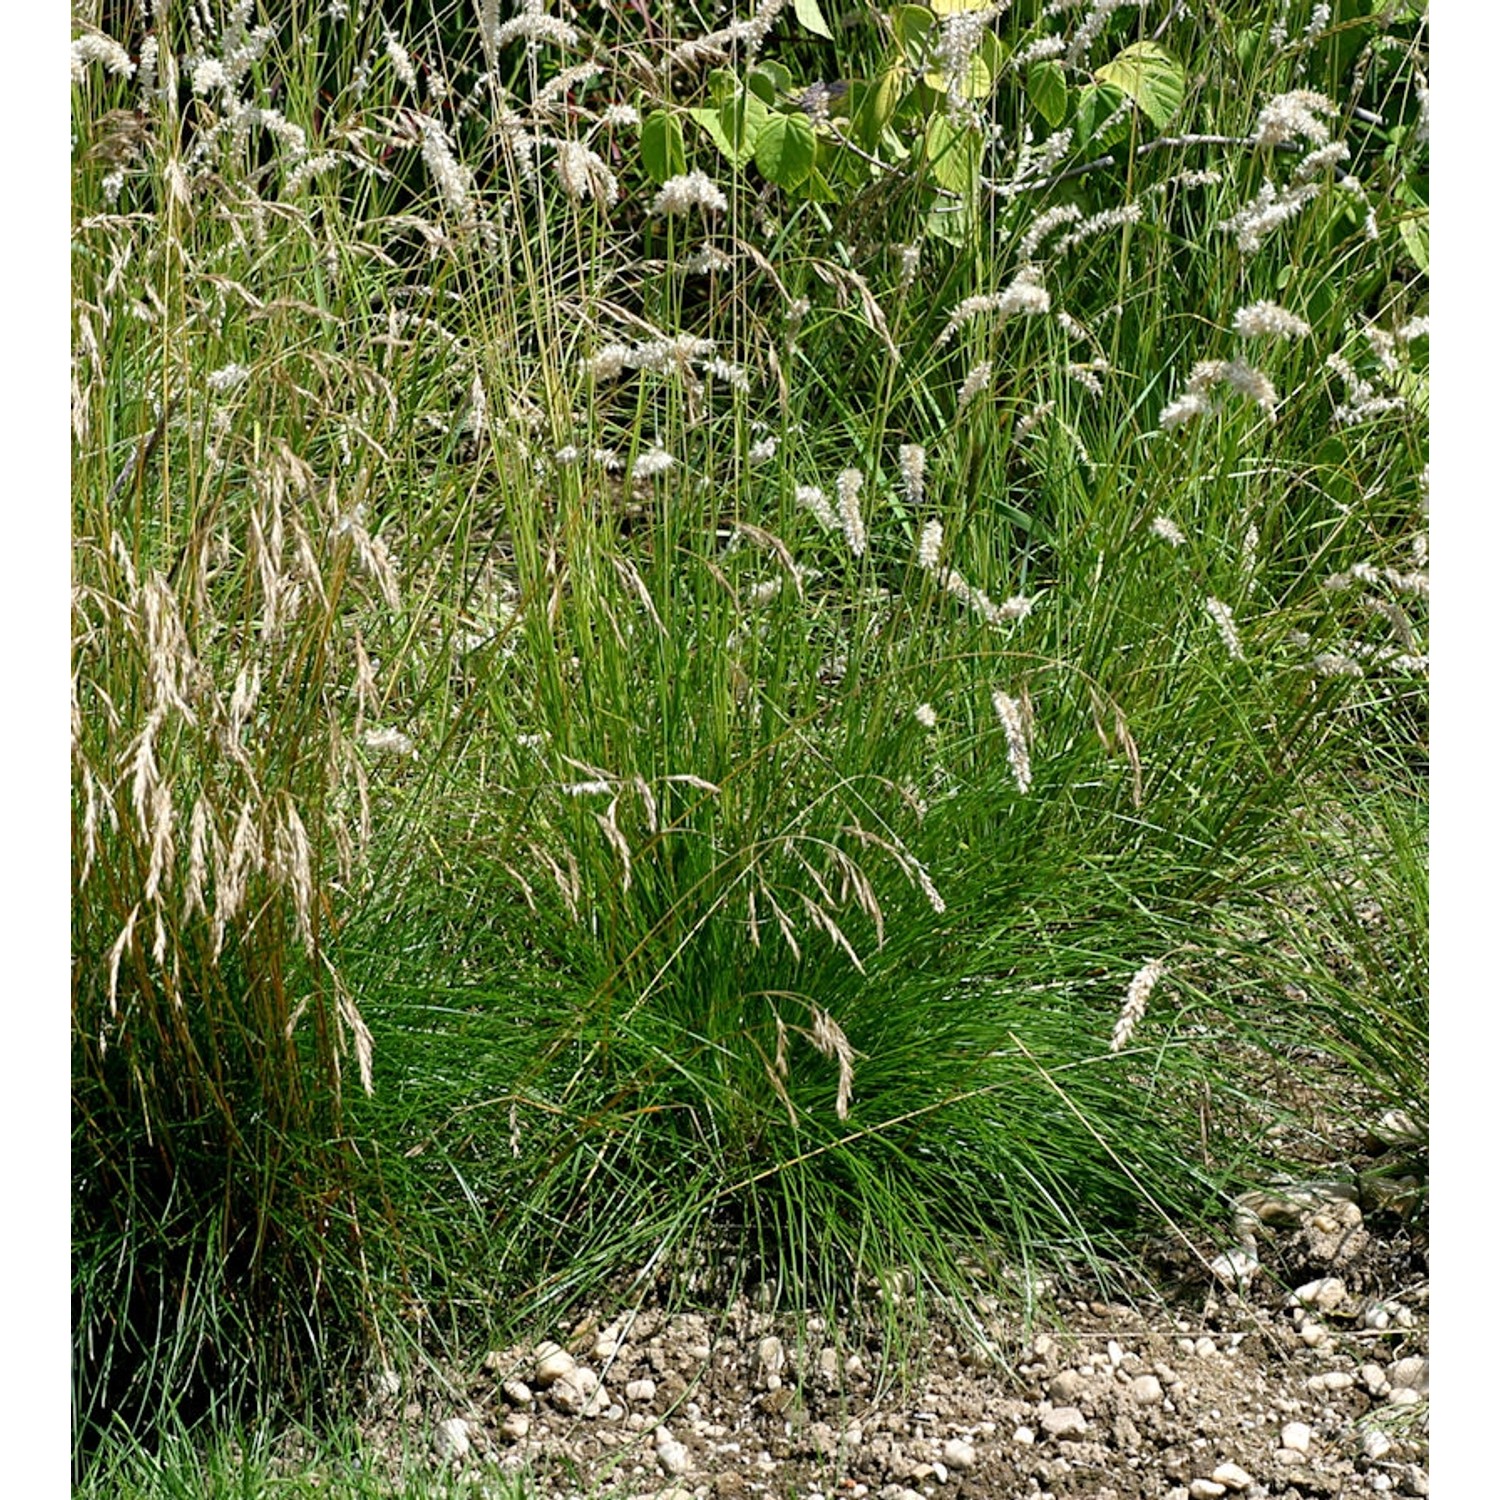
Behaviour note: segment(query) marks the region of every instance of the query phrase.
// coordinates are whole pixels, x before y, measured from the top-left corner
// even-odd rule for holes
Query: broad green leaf
[[[659,184],[687,172],[686,157],[682,126],[678,117],[665,111],[657,111],[647,116],[641,127],[640,142],[643,166],[652,180]]]
[[[735,73],[727,69],[714,69],[709,74],[707,79],[709,95],[715,105],[722,107],[737,98],[741,92],[739,80]]]
[[[802,113],[773,115],[760,129],[755,140],[754,160],[758,169],[767,180],[783,188],[791,188],[802,182],[811,171],[816,153],[816,135],[810,122]]]
[[[900,5],[892,12],[893,31],[905,54],[908,65],[914,69],[922,69],[928,65],[931,47],[936,37],[937,23],[932,13],[924,5]]]
[[[998,80],[1011,54],[1012,48],[992,30],[986,30],[981,38],[978,50],[992,78]]]
[[[1108,149],[1126,136],[1129,130],[1129,120],[1122,116],[1107,130],[1096,137],[1096,133],[1118,110],[1127,97],[1116,85],[1108,83],[1086,85],[1078,91],[1076,109],[1077,134],[1079,147],[1087,144],[1094,149]]]
[[[925,139],[926,159],[934,180],[941,186],[966,198],[973,194],[977,169],[979,140],[976,132],[968,127],[954,128],[943,113],[936,113],[928,120]]]
[[[764,104],[752,95],[746,95],[720,108],[691,108],[686,113],[701,125],[727,160],[737,169],[745,166],[753,158],[758,132],[772,115]]]
[[[842,195],[836,192],[820,170],[815,167],[796,189],[798,196],[816,202],[837,202],[844,201]]]
[[[762,60],[749,70],[746,81],[747,88],[768,105],[774,105],[778,99],[793,92],[793,78],[790,70],[780,63],[773,60]]]
[[[886,162],[902,162],[908,160],[913,153],[908,143],[893,126],[887,126],[879,143],[879,153]]]
[[[996,71],[985,55],[985,49],[981,46],[972,53],[967,64],[966,74],[957,91],[960,97],[972,100],[986,97],[992,90]],[[946,98],[948,93],[948,83],[946,75],[940,70],[930,68],[923,74],[923,82]]]
[[[960,97],[972,100],[985,97],[992,87],[992,75],[977,50],[969,59],[966,74],[957,91]],[[923,76],[923,81],[946,99],[948,93],[947,78],[941,71],[929,70]]]
[[[1066,77],[1062,67],[1056,60],[1045,60],[1028,67],[1026,77],[1026,92],[1033,106],[1051,128],[1056,128],[1061,124],[1067,113],[1067,92]]]
[[[746,92],[740,98],[724,105],[720,111],[721,122],[737,154],[735,165],[742,166],[752,158],[760,133],[774,116],[764,103],[753,95]]]
[[[870,153],[877,151],[884,132],[894,116],[909,82],[909,75],[901,68],[888,69],[868,85],[855,86],[851,122],[852,133],[857,143]]]
[[[1098,82],[1116,86],[1134,101],[1158,129],[1164,128],[1182,106],[1186,89],[1186,73],[1181,64],[1164,48],[1153,42],[1143,40],[1125,48],[1114,59],[1097,70],[1094,76]]]
[[[796,17],[803,27],[814,34],[829,39],[833,39],[833,34],[822,15],[816,0],[794,0],[794,10]]]
[[[971,201],[939,200],[925,216],[925,231],[928,237],[948,243],[961,246],[968,242],[973,226],[973,207]]]
[[[686,113],[703,128],[723,156],[733,165],[743,166],[753,153],[747,153],[741,158],[725,129],[718,109],[705,107],[689,108]]]
[[[1400,219],[1398,226],[1398,233],[1403,246],[1419,271],[1427,273],[1429,269],[1429,245],[1428,216],[1426,210]]]

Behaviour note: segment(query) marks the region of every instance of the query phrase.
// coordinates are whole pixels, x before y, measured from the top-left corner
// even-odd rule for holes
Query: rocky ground
[[[623,1315],[607,1307],[541,1342],[491,1351],[476,1368],[424,1391],[404,1390],[392,1374],[376,1379],[367,1437],[376,1451],[426,1443],[433,1459],[499,1493],[502,1474],[528,1473],[535,1493],[553,1500],[601,1494],[681,1500],[749,1500],[759,1496],[864,1500],[1062,1500],[1203,1500],[1207,1497],[1427,1495],[1427,1242],[1401,1214],[1372,1205],[1351,1188],[1325,1182],[1242,1199],[1237,1225],[1244,1248],[1207,1265],[1190,1253],[1162,1271],[1179,1300],[1127,1306],[1049,1292],[1053,1315],[1018,1351],[1014,1319],[995,1299],[977,1296],[978,1327],[930,1319],[920,1345],[889,1346],[875,1328],[860,1336],[811,1316],[794,1323],[737,1302],[722,1316],[644,1308]]]

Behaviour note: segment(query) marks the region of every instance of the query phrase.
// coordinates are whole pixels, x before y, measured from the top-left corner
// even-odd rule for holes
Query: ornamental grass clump
[[[1378,144],[1365,115],[1420,120],[1417,42],[1344,63],[1320,30],[1224,60],[1222,31],[1113,4],[850,19],[833,40],[781,0],[743,7],[706,36],[684,18],[518,7],[321,7],[293,14],[239,0],[210,22],[203,7],[138,7],[114,42],[80,21],[74,41],[73,660],[75,1382],[80,1428],[260,1391],[301,1398],[352,1366],[458,1361],[520,1319],[557,1321],[607,1287],[683,1297],[757,1281],[772,1302],[865,1308],[894,1271],[955,1307],[1023,1261],[1118,1282],[1161,1212],[1210,1237],[1224,1194],[1261,1171],[1258,1142],[1203,1123],[1197,1098],[1239,1099],[1244,1051],[1307,1037],[1261,953],[1230,981],[1216,967],[1307,849],[1287,810],[1385,760],[1409,772],[1425,714],[1425,301],[1411,136]],[[1390,1055],[1324,1004],[1316,1037],[1388,1070]]]

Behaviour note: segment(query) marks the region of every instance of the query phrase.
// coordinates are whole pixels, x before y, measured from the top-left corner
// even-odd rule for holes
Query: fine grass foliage
[[[1421,930],[1420,746],[1425,698],[1425,22],[1415,13],[1285,5],[1186,17],[1138,7],[788,9],[768,0],[711,33],[674,10],[251,4],[74,8],[74,1405],[80,1433],[280,1393],[308,1403],[371,1364],[476,1347],[490,1328],[690,1274],[764,1283],[787,1306],[963,1291],[1037,1263],[1124,1277],[1135,1246],[1170,1225],[1207,1246],[1229,1190],[1265,1167],[1259,1141],[1205,1138],[1200,1096],[1244,1087],[1232,1059],[1309,1023],[1294,1005],[1246,1014],[1209,980],[1224,908],[1279,910],[1289,863],[1326,896],[1319,840],[1351,797],[1389,831],[1400,919]],[[1375,993],[1323,959],[1325,1031],[1387,1097],[1412,1103],[1426,1070],[1420,963]],[[1324,899],[1267,945],[1262,973],[1359,931],[1359,913]]]

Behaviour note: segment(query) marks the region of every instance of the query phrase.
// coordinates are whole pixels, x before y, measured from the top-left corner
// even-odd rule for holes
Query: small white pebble
[[[1252,1476],[1241,1467],[1231,1462],[1227,1462],[1220,1465],[1212,1472],[1211,1479],[1231,1490],[1238,1491],[1250,1487],[1253,1482]]]
[[[1346,1288],[1343,1281],[1336,1277],[1325,1277],[1304,1284],[1289,1295],[1288,1303],[1330,1312],[1341,1305],[1345,1298]]]
[[[1383,1431],[1378,1428],[1369,1428],[1361,1437],[1360,1446],[1362,1454],[1370,1460],[1381,1460],[1395,1447],[1392,1439]]]
[[[1162,1384],[1155,1374],[1143,1374],[1130,1380],[1128,1386],[1129,1394],[1134,1401],[1142,1405],[1156,1405],[1162,1402],[1164,1395]]]
[[[1310,1453],[1312,1442],[1311,1428],[1304,1422],[1290,1422],[1282,1427],[1280,1436],[1283,1448],[1305,1455]]]
[[[1014,1432],[1013,1439],[1017,1444],[1026,1445],[1031,1445],[1035,1443],[1035,1434],[1032,1428],[1025,1426],[1020,1426]]]
[[[945,1443],[943,1451],[943,1459],[946,1465],[953,1470],[962,1472],[972,1469],[977,1462],[977,1454],[973,1445],[965,1440],[954,1438]]]
[[[467,1455],[470,1447],[468,1422],[460,1417],[452,1417],[440,1423],[433,1437],[433,1447],[440,1459],[460,1459]]]
[[[1226,1486],[1210,1479],[1196,1478],[1190,1484],[1187,1491],[1191,1500],[1219,1500],[1226,1492]]]
[[[1202,1336],[1194,1343],[1193,1352],[1200,1358],[1209,1358],[1217,1353],[1217,1347],[1214,1341],[1206,1336]]]

